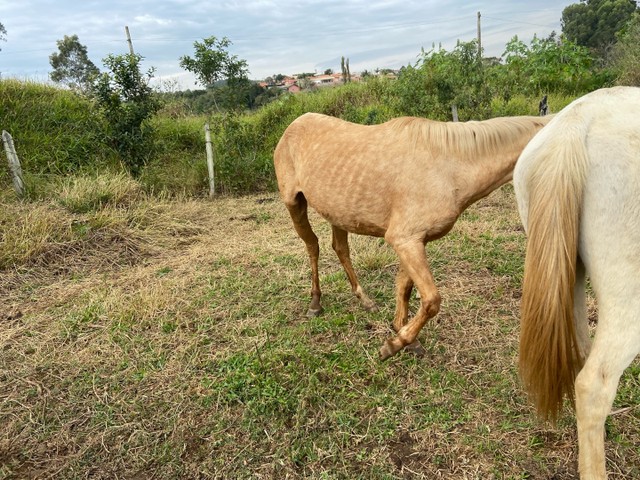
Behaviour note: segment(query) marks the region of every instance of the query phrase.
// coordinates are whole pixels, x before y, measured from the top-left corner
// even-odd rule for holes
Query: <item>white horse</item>
[[[640,88],[616,87],[596,91],[576,100],[560,112],[523,150],[514,171],[514,184],[520,215],[528,236],[521,311],[520,366],[522,380],[541,415],[556,420],[566,394],[574,403],[577,420],[580,476],[582,480],[605,480],[604,424],[612,406],[621,375],[640,351]],[[598,305],[598,327],[592,344],[589,336],[585,294],[585,276],[590,278]]]

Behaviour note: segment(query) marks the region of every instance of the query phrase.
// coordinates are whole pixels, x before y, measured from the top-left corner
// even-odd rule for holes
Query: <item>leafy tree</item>
[[[631,16],[638,8],[635,0],[580,0],[580,3],[570,5],[562,11],[562,31],[566,38],[580,46],[588,47],[595,50],[599,56],[604,57],[607,50],[616,42],[616,34],[629,21]]]
[[[140,70],[140,63],[143,57],[137,54],[126,55],[110,55],[102,61],[111,72],[99,74],[92,87],[92,92],[99,108],[107,121],[111,143],[120,154],[123,161],[133,176],[138,176],[142,168],[150,157],[153,149],[153,129],[149,122],[150,118],[158,111],[160,104],[149,84],[155,70],[151,69],[144,75]]]
[[[423,116],[440,120],[450,119],[452,104],[457,106],[461,120],[485,117],[490,104],[490,91],[485,80],[485,72],[478,51],[477,41],[460,42],[451,53],[445,50],[422,52],[421,57],[415,66],[408,66],[401,69],[396,88],[399,99],[399,109],[410,115]]]
[[[49,60],[53,70],[50,75],[51,80],[55,82],[65,84],[71,88],[86,91],[91,85],[92,80],[99,74],[99,70],[88,57],[87,48],[80,43],[77,35],[69,36],[65,35],[63,39],[56,41],[59,51],[50,55]]]
[[[602,86],[603,77],[599,76],[593,66],[593,58],[588,48],[577,45],[573,42],[558,37],[553,32],[549,37],[542,39],[534,37],[529,47],[515,36],[507,45],[503,56],[505,60],[505,68],[497,67],[493,73],[501,72],[501,75],[494,75],[495,82],[499,89],[498,93],[505,97],[514,92],[537,95],[555,91],[571,94],[578,93]]]
[[[636,12],[624,29],[619,32],[618,41],[614,47],[611,55],[612,59],[611,64],[618,76],[617,83],[623,85],[640,86],[640,14]]]
[[[179,61],[182,68],[194,74],[201,85],[208,89],[223,88],[216,83],[223,81],[227,91],[227,100],[232,103],[236,96],[232,91],[235,87],[246,87],[248,80],[248,63],[227,51],[232,42],[226,36],[219,40],[214,36],[210,36],[201,42],[194,42],[194,57],[182,56]],[[216,108],[218,104],[216,99]]]

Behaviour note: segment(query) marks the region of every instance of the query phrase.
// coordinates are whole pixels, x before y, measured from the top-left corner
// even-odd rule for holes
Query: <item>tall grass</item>
[[[276,189],[271,156],[280,137],[288,125],[301,114],[308,112],[323,113],[361,124],[377,124],[408,113],[403,107],[407,102],[398,99],[407,94],[408,86],[388,79],[375,77],[368,81],[294,95],[286,95],[254,112],[243,114],[216,114],[208,117],[185,114],[180,105],[168,105],[153,119],[154,145],[150,161],[142,171],[139,180],[142,189],[153,194],[200,196],[207,194],[208,178],[204,139],[204,126],[208,121],[212,126],[217,191],[226,194],[242,194]],[[13,135],[18,155],[22,163],[30,198],[47,198],[59,185],[61,175],[111,171],[123,171],[121,164],[126,164],[106,141],[104,121],[95,114],[90,101],[69,91],[45,85],[6,80],[0,82],[0,128],[7,130]],[[537,114],[538,99],[515,94],[509,101],[495,98],[490,106],[491,116]],[[557,111],[571,100],[549,94],[549,101],[553,111]],[[6,165],[0,168],[0,185],[9,189],[10,181]]]
[[[24,171],[32,175],[65,174],[85,168],[104,168],[105,164],[114,164],[115,154],[104,141],[104,123],[86,99],[70,91],[42,84],[12,80],[1,80],[0,85],[0,128],[9,132],[12,136]],[[5,179],[7,174],[5,169],[0,169],[0,179]]]

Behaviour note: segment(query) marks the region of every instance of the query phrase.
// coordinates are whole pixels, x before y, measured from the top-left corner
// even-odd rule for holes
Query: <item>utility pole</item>
[[[477,31],[478,51],[478,58],[480,59],[482,58],[482,54],[481,33],[481,13],[479,10],[477,13]]]
[[[134,55],[134,51],[130,34],[128,26],[125,26],[125,30],[129,47],[130,53],[132,55]]]

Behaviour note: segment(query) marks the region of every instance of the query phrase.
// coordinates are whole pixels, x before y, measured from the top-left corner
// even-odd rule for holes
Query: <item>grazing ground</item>
[[[351,236],[353,262],[364,286],[380,307],[376,313],[362,311],[331,248],[329,226],[314,213],[311,220],[322,241],[321,276],[325,313],[317,318],[305,318],[311,282],[306,253],[276,195],[185,201],[140,200],[75,214],[55,203],[6,204],[0,240],[15,241],[14,229],[27,231],[43,217],[73,232],[72,240],[51,236],[24,260],[3,260],[0,272],[0,479],[48,478],[63,479],[299,479],[577,479],[577,446],[574,417],[569,407],[556,428],[536,420],[517,379],[518,313],[525,241],[515,207],[512,187],[508,185],[468,209],[448,236],[428,246],[430,262],[443,298],[441,312],[419,336],[428,353],[422,359],[403,352],[382,364],[376,352],[390,332],[397,258],[380,239]],[[607,422],[607,461],[611,479],[640,479],[640,367],[635,363],[623,376],[612,415]],[[7,211],[23,220],[9,224]]]

